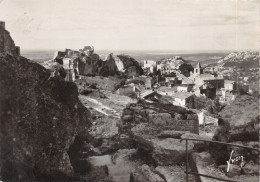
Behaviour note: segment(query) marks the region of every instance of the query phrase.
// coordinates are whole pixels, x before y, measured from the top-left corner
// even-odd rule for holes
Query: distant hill
[[[259,67],[259,58],[260,60],[259,52],[244,51],[242,52],[233,52],[228,55],[224,58],[219,60],[218,63],[218,64],[223,66],[226,67],[237,67],[250,68],[254,68]]]

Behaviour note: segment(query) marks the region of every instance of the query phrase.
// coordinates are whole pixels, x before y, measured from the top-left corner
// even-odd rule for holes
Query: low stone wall
[[[171,113],[163,112],[158,111],[158,108],[153,109],[149,108],[145,108],[142,104],[131,104],[127,106],[127,107],[124,111],[122,117],[123,122],[138,124],[141,123],[148,123],[149,125],[161,127],[165,127],[168,129],[179,131],[191,131],[189,132],[198,134],[199,132],[199,126],[198,117],[196,113],[191,113],[187,111],[187,113],[181,113],[176,110],[177,111],[171,111]]]

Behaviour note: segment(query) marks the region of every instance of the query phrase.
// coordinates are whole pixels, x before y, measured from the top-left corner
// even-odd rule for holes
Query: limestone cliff
[[[55,179],[65,179],[73,175],[73,170],[68,153],[67,153],[75,138],[80,133],[85,134],[90,123],[90,113],[82,104],[79,100],[77,87],[74,83],[65,81],[60,76],[50,77],[50,72],[40,65],[22,57],[15,56],[5,53],[0,53],[0,121],[0,175],[4,180],[15,181],[20,180],[29,181],[50,178]]]

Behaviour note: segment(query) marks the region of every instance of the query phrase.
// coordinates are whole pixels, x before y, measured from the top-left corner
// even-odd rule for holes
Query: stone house
[[[208,83],[212,85],[217,89],[225,88],[224,87],[224,79],[219,78],[215,78],[213,79],[204,79],[203,81],[204,83]]]
[[[146,69],[144,68],[149,68],[152,74],[153,72],[153,68],[156,67],[156,61],[152,60],[144,60],[144,64],[143,68]]]
[[[193,96],[193,94],[188,92],[178,92],[176,93],[172,96],[174,100],[173,103],[173,105],[181,106],[183,107],[187,107],[185,106],[189,103]]]
[[[177,85],[177,91],[180,92],[191,92],[193,89],[194,84],[180,84],[182,85]]]
[[[229,80],[225,80],[224,82],[224,86],[225,90],[231,90],[229,91],[234,90],[236,89],[236,82],[234,81]]]
[[[219,77],[214,77],[214,75],[210,74],[203,74],[203,70],[199,62],[195,68],[194,67],[194,72],[195,73],[191,74],[190,79],[192,79],[197,87],[198,87],[205,83],[208,83],[214,86],[217,90],[223,88],[224,88],[224,79]]]
[[[117,94],[122,95],[128,96],[132,94],[136,94],[139,98],[141,91],[141,89],[137,86],[133,84],[129,84],[131,85],[126,85],[120,88],[116,91]]]
[[[165,82],[174,81],[177,82],[178,81],[178,78],[176,77],[165,77]],[[176,80],[177,80],[177,81],[176,81]]]
[[[227,103],[227,104],[235,100],[235,99],[239,93],[237,92],[239,91],[231,90],[232,91],[223,89],[221,91],[221,96],[219,97],[219,101],[223,103]]]
[[[171,96],[175,95],[175,94],[177,91],[177,87],[170,87],[162,86],[158,88],[157,91],[159,94],[167,96]]]
[[[208,111],[202,110],[197,113],[199,122],[199,125],[205,125],[203,126],[211,124],[215,126],[218,126],[218,119],[211,116],[206,112]]]
[[[150,77],[146,77],[145,80],[145,89],[151,89],[153,87],[152,82],[152,78]]]

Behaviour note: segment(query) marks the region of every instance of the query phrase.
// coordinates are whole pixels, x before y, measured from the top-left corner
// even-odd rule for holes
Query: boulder
[[[72,176],[74,171],[70,161],[70,157],[67,153],[75,138],[78,134],[87,135],[87,130],[91,122],[90,112],[86,109],[79,100],[77,87],[74,83],[65,81],[59,76],[50,78],[50,72],[40,65],[22,57],[12,56],[4,53],[0,55],[0,85],[1,89],[0,100],[0,123],[1,127],[0,132],[0,175],[4,180],[15,181],[19,180],[30,181],[44,178],[63,179]]]
[[[238,165],[230,164],[229,167],[229,171],[227,171],[227,165],[222,165],[218,166],[226,175],[227,176],[230,178],[232,177],[241,175],[241,171],[242,171],[240,167]]]
[[[255,175],[259,176],[260,166],[260,165],[257,165],[253,163],[249,163],[245,165],[242,169],[242,174]]]
[[[135,76],[142,75],[143,71],[141,67],[137,61],[133,58],[129,56],[125,55],[113,55],[111,52],[106,58],[103,66],[100,71],[100,75],[103,76],[112,76],[117,75],[124,74],[127,76]]]
[[[213,140],[225,142],[229,143],[239,141],[245,142],[254,141],[259,141],[259,106],[258,99],[248,95],[240,95],[231,104],[226,106],[219,114],[220,117],[218,121],[218,126],[213,137]],[[212,155],[215,159],[218,165],[225,164],[229,157],[230,153],[229,148],[224,145],[219,145],[211,144],[210,149]],[[251,155],[254,156],[256,155]]]
[[[258,99],[248,95],[241,95],[236,98],[234,102],[229,105],[228,105],[219,113],[220,117],[230,125],[230,129],[229,130],[230,136],[229,141],[258,141],[259,139],[259,103]]]
[[[182,182],[186,181],[186,174],[183,172],[186,170],[184,165],[172,165],[170,166],[157,166],[155,169],[157,173],[158,174],[164,178],[166,182]],[[196,181],[194,176],[193,175],[189,175],[189,182],[193,182]]]
[[[157,174],[152,171],[148,165],[141,165],[143,166],[139,167],[132,172],[130,178],[130,182],[165,182],[164,179]]]
[[[135,141],[138,145],[138,149],[139,148],[143,150],[148,152],[146,153],[151,156],[157,165],[168,165],[180,163],[185,161],[186,148],[185,141],[181,141],[180,139],[168,138],[162,139],[164,138],[160,138],[156,137],[160,135],[160,129],[155,127],[148,126],[147,124],[142,123],[132,128],[132,136]],[[194,145],[193,142],[189,142],[188,147],[188,153],[192,149]]]
[[[185,134],[185,132],[183,131],[177,131],[171,130],[168,130],[160,132],[159,137],[164,138],[172,138],[181,139],[181,136]]]
[[[111,152],[115,151],[120,147],[120,143],[118,135],[119,134],[119,130],[117,125],[119,121],[119,119],[112,116],[102,116],[101,118],[97,118],[95,121],[95,125],[93,124],[89,129],[89,133],[92,138],[92,139],[90,142],[94,143],[99,151],[103,154],[111,153]]]
[[[129,182],[131,172],[135,169],[140,165],[137,161],[132,160],[133,156],[135,156],[137,152],[137,150],[135,149],[119,149],[112,157],[113,165],[109,165],[108,168],[109,175],[113,180],[115,182]]]

